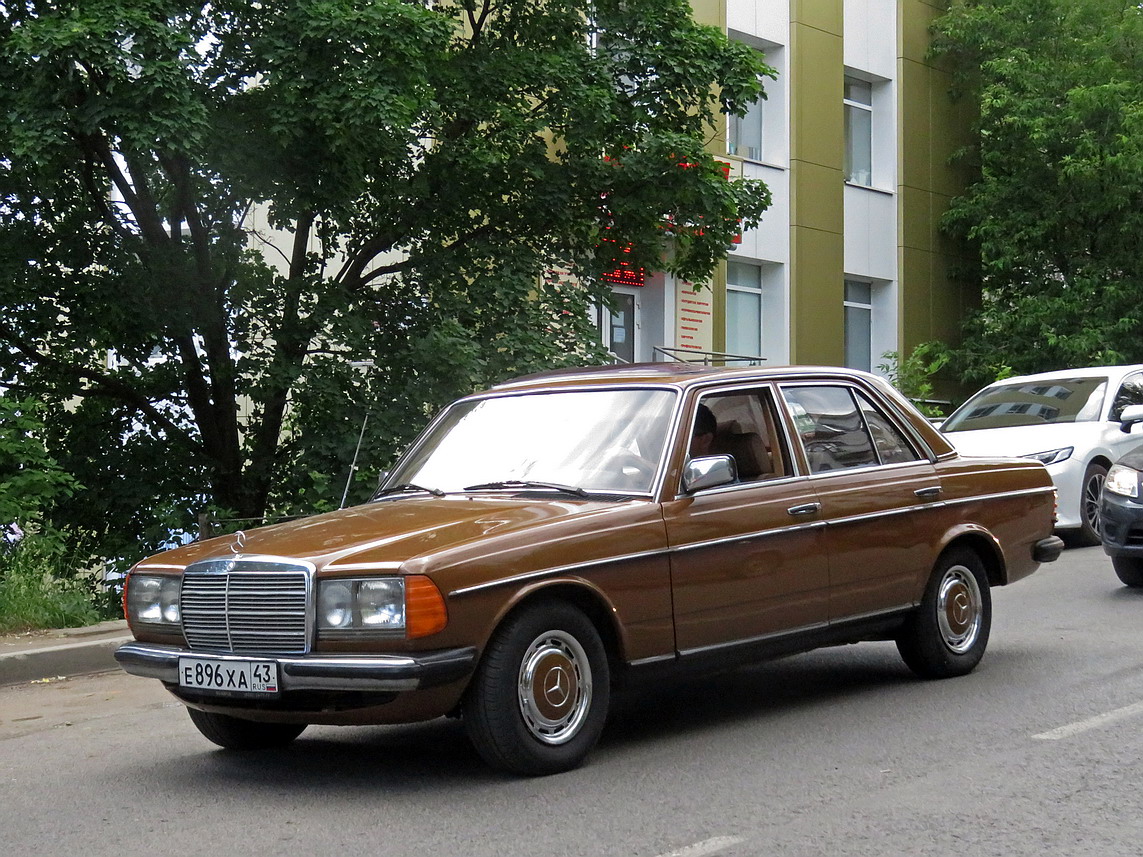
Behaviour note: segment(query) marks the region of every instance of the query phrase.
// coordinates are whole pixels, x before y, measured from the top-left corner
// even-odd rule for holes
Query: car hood
[[[1122,456],[1116,463],[1137,470],[1143,471],[1143,445],[1133,448]]]
[[[944,435],[962,455],[979,456],[1021,457],[1071,446],[1086,448],[1092,444],[1098,434],[1099,422],[1085,422],[1021,426],[950,432]]]
[[[379,502],[242,532],[195,543],[144,560],[136,568],[178,568],[205,558],[268,556],[301,560],[322,567],[396,566],[410,560],[484,542],[490,552],[503,540],[516,541],[543,527],[545,541],[559,535],[549,531],[555,524],[579,531],[573,520],[601,530],[606,525],[594,519],[647,501],[609,502],[573,499],[496,497],[480,495],[452,495],[444,497],[408,498]]]

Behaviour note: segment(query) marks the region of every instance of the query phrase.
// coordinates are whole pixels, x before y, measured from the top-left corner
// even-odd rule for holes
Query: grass
[[[0,634],[40,629],[86,626],[114,616],[108,595],[101,593],[97,580],[89,574],[77,573],[74,556],[58,540],[38,534],[29,534],[15,544],[0,547]]]

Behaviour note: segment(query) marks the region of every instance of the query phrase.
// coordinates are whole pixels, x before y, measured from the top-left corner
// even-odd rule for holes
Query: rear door
[[[829,556],[829,621],[874,617],[916,603],[935,557],[937,524],[932,512],[940,506],[941,485],[933,464],[903,427],[891,408],[860,387],[844,381],[782,384],[781,393],[793,419],[818,502]]]

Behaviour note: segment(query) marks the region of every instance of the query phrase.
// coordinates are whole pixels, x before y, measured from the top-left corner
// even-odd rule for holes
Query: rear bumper
[[[130,674],[157,679],[171,685],[179,684],[179,656],[217,659],[231,663],[272,661],[278,663],[281,691],[337,691],[396,692],[416,690],[443,685],[469,675],[476,662],[476,648],[469,647],[406,655],[357,656],[341,655],[313,655],[301,657],[266,656],[261,657],[195,652],[178,647],[131,642],[117,648],[114,657],[122,668]]]
[[[1033,548],[1032,554],[1035,561],[1039,563],[1046,563],[1055,561],[1061,554],[1064,548],[1064,542],[1059,536],[1052,536],[1037,541]]]

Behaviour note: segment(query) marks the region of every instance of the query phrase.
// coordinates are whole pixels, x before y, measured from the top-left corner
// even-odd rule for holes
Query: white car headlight
[[[1115,494],[1132,498],[1140,498],[1140,472],[1132,468],[1119,464],[1114,464],[1109,471],[1103,489]]]
[[[403,578],[368,578],[364,579],[342,579],[321,581],[319,585],[317,621],[320,630],[348,630],[401,631],[405,630],[405,582]]]
[[[130,624],[141,624],[179,626],[181,617],[180,605],[181,577],[168,575],[151,575],[134,573],[128,578],[126,603],[127,615]]]
[[[1074,447],[1067,447],[1026,455],[1021,457],[1037,460],[1046,465],[1054,464],[1068,459],[1074,451]]]

